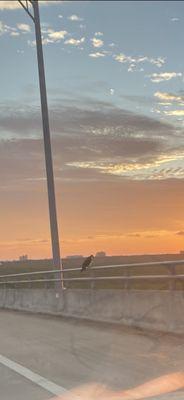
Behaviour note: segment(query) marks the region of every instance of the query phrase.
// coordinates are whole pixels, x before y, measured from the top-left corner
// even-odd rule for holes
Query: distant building
[[[100,251],[96,253],[96,257],[106,257],[106,253],[104,251]]]
[[[28,259],[28,255],[23,255],[19,257],[19,261],[27,261]]]
[[[74,259],[79,258],[83,258],[83,255],[70,255],[65,258],[70,259]]]
[[[184,250],[182,250],[181,249],[180,254],[184,255]]]

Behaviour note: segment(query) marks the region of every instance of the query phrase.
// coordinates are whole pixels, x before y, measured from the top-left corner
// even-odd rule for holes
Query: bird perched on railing
[[[81,272],[86,271],[90,266],[91,268],[92,262],[93,264],[94,257],[95,256],[91,255],[85,259],[82,265]]]

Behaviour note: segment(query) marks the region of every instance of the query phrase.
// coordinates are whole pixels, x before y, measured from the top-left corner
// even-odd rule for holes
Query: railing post
[[[173,276],[177,275],[176,274],[175,266],[176,265],[172,264],[168,266],[168,270],[171,277],[171,279],[169,281],[169,290],[173,291],[174,289],[175,291],[176,285],[175,279],[173,279]]]
[[[95,277],[95,270],[92,268],[90,268],[89,271],[90,271],[89,275],[90,275],[91,280],[90,283],[90,289],[94,290],[95,288],[95,280],[91,279],[93,278]]]
[[[43,287],[44,289],[48,289],[48,282],[46,281],[47,277],[44,279],[43,280]]]
[[[126,279],[124,282],[124,288],[125,290],[129,290],[129,279]],[[124,275],[127,277],[129,277],[130,273],[129,272],[129,267],[127,267],[126,266]]]

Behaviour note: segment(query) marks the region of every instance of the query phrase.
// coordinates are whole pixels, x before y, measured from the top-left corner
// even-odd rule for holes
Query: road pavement
[[[0,400],[46,400],[53,397],[54,390],[65,388],[66,390],[85,383],[94,382],[104,383],[115,389],[124,389],[137,385],[166,373],[184,370],[184,336],[176,336],[169,334],[145,332],[133,328],[123,327],[51,316],[37,315],[20,312],[0,310]],[[184,398],[184,390],[177,393],[153,398],[163,400],[179,400]]]

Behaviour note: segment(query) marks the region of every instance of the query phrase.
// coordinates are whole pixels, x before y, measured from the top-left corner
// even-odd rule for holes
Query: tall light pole
[[[52,155],[50,135],[49,116],[48,109],[47,96],[45,74],[43,51],[40,21],[38,0],[28,0],[24,2],[20,0],[18,0],[19,2],[34,22],[36,39],[36,44],[38,65],[39,79],[40,91],[41,105],[42,117],[43,133],[44,141],[45,159],[47,180],[48,198],[49,207],[50,225],[52,247],[53,261],[54,268],[60,270],[61,281],[61,285],[63,289],[63,276],[61,259],[60,254],[59,235],[58,231],[57,214],[56,207],[55,190],[53,168]],[[56,288],[60,288],[60,281],[58,285],[56,282]],[[32,5],[33,15],[30,9],[29,5]]]

